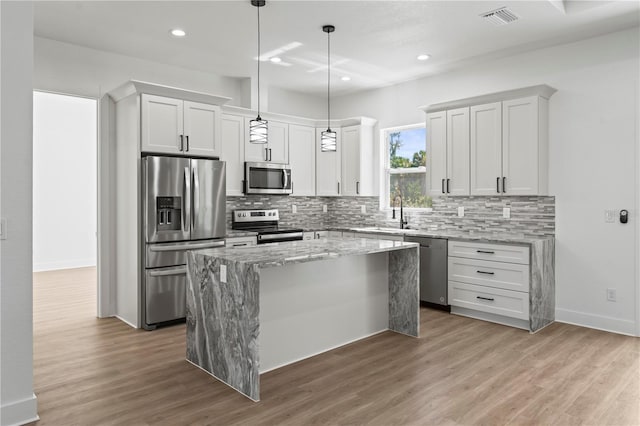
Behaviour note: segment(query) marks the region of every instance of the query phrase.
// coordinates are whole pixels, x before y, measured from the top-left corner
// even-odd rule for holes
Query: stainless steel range
[[[277,209],[269,209],[265,210],[234,210],[232,217],[232,229],[257,232],[257,243],[262,244],[276,242],[303,240],[303,230],[298,228],[283,228],[279,226],[279,213]]]

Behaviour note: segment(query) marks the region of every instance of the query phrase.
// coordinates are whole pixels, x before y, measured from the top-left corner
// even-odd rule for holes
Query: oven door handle
[[[258,235],[258,242],[267,242],[271,241],[278,240],[282,241],[283,239],[298,240],[302,240],[303,236],[303,232],[293,232],[289,233],[268,234]]]

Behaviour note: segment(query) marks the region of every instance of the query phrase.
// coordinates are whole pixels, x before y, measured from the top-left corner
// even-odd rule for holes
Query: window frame
[[[427,167],[397,168],[393,170],[390,166],[390,156],[388,142],[388,135],[394,132],[419,128],[426,129],[426,122],[412,124],[385,128],[380,130],[380,151],[382,154],[380,157],[380,177],[379,210],[384,211],[391,211],[389,196],[390,190],[390,179],[392,174],[401,174],[424,173],[425,183],[427,179]],[[404,211],[431,211],[431,207],[405,207]],[[426,137],[425,138],[425,152],[427,152]]]

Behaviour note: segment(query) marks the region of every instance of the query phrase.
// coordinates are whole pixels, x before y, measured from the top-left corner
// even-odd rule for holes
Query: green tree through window
[[[423,125],[399,130],[390,131],[386,133],[386,138],[389,156],[389,161],[386,167],[388,182],[387,186],[388,190],[387,196],[388,202],[387,206],[392,207],[397,196],[402,196],[404,207],[430,207],[431,199],[426,194],[426,131]]]

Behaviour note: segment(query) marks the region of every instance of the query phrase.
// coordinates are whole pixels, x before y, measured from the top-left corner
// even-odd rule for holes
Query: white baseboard
[[[96,258],[90,258],[86,259],[66,260],[61,261],[45,262],[33,263],[33,272],[52,271],[52,270],[69,269],[96,266]]]
[[[22,425],[39,420],[39,417],[37,413],[37,399],[34,393],[30,398],[12,402],[7,404],[3,404],[0,408],[0,424],[3,426],[7,426]]]
[[[632,336],[636,336],[635,325],[634,321],[598,315],[576,311],[566,309],[556,308],[555,314],[557,322],[566,323],[600,330],[610,332]]]

